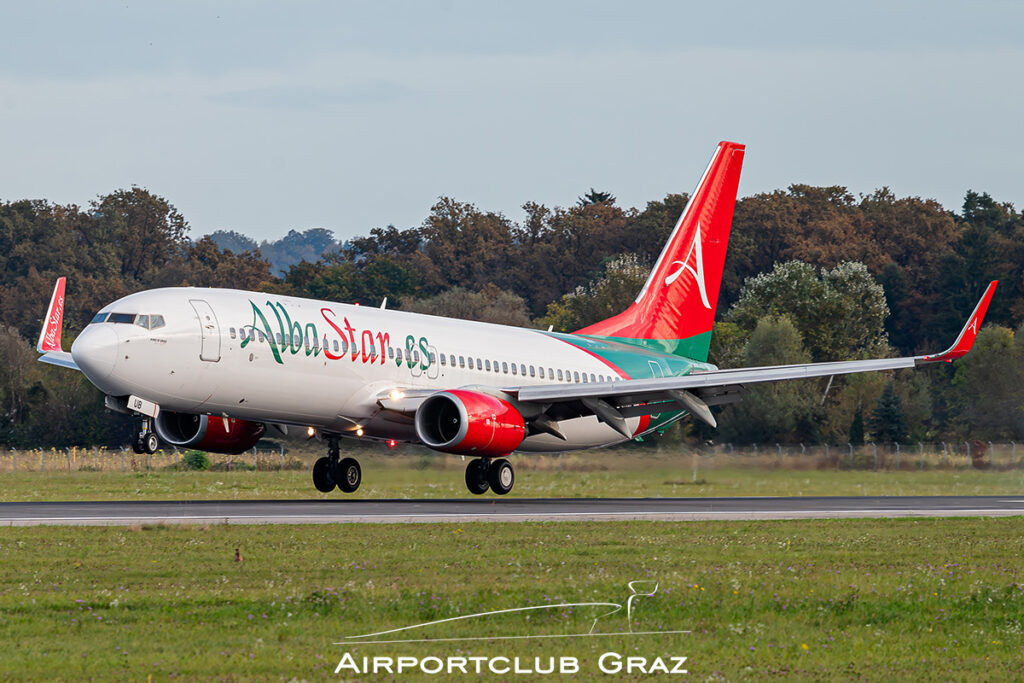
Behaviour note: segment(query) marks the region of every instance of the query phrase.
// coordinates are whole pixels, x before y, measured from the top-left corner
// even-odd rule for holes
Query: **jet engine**
[[[238,454],[252,448],[266,431],[265,425],[244,420],[214,416],[161,411],[154,422],[154,430],[163,442],[174,446],[192,448],[210,452]]]
[[[421,404],[415,415],[415,427],[418,438],[426,445],[436,450],[450,453],[494,457],[507,455],[519,446],[526,436],[524,418],[509,402],[490,395],[466,390],[452,390],[437,393],[430,396]]]

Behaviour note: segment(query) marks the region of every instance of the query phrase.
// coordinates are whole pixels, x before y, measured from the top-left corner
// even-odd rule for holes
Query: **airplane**
[[[140,427],[132,447],[138,452],[155,452],[161,445],[237,454],[252,448],[268,429],[302,428],[327,442],[327,454],[316,461],[311,474],[316,490],[355,492],[363,479],[358,460],[340,455],[340,438],[417,443],[439,452],[472,456],[464,475],[470,493],[507,495],[513,488],[516,473],[507,457],[514,452],[558,452],[614,445],[663,429],[686,416],[717,426],[711,407],[739,400],[750,384],[914,367],[957,359],[969,352],[998,282],[991,282],[954,344],[942,354],[720,370],[707,359],[745,146],[721,141],[636,299],[623,312],[570,334],[445,318],[387,309],[229,289],[175,287],[136,292],[102,308],[66,351],[60,346],[66,278],[57,280],[37,346],[43,362],[79,370],[106,395],[105,407],[138,417]]]

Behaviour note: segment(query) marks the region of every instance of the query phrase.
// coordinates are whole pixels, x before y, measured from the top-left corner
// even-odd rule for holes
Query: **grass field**
[[[11,680],[338,680],[332,673],[344,650],[355,655],[578,656],[582,679],[598,678],[597,659],[606,650],[642,657],[686,655],[692,679],[758,680],[777,677],[828,680],[1019,680],[1024,674],[1024,518],[972,519],[661,523],[656,522],[427,525],[236,526],[125,528],[0,528],[0,671]],[[689,634],[511,641],[471,641],[425,644],[334,646],[346,636],[475,612],[540,604],[625,600],[629,580],[658,580],[659,592],[635,603],[634,630],[691,629]],[[580,609],[524,619],[461,624],[428,635],[454,637],[585,632],[593,616]],[[603,624],[605,632],[629,628],[618,614]],[[237,546],[244,561],[233,561]]]
[[[513,460],[517,468],[517,483],[510,497],[811,496],[823,495],[999,495],[1024,493],[1024,470],[992,471],[967,470],[901,470],[897,471],[764,469],[735,467],[699,469],[695,484],[689,459],[608,459],[609,467],[558,470],[553,464],[542,470],[525,457]],[[321,494],[313,488],[308,470],[204,472],[165,470],[133,472],[55,471],[0,473],[0,502],[62,500],[168,499],[298,499],[341,497],[342,493]],[[436,498],[467,497],[461,458],[438,457],[428,460],[376,458],[363,458],[363,484],[355,496],[363,498]]]

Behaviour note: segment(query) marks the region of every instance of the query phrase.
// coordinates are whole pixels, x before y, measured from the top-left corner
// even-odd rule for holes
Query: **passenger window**
[[[275,337],[275,341],[278,346],[282,346],[282,334],[280,333],[276,333]]]
[[[420,355],[418,351],[414,349],[413,354],[413,358],[414,362],[419,363],[420,361]]]
[[[596,382],[596,379],[594,373],[590,373],[590,381],[592,382]]]
[[[547,370],[548,374],[548,379],[554,379],[554,374],[553,370],[549,367]]]
[[[443,366],[447,365],[446,364],[446,358],[447,358],[445,354],[440,354],[440,364]]]
[[[229,334],[231,339],[235,339],[236,337],[236,330],[234,327],[230,327],[229,330]]]
[[[339,343],[337,339],[336,338],[333,342],[333,349],[336,355],[339,351]]]
[[[263,332],[262,331],[258,331],[258,336],[260,344],[265,342],[265,336]]]
[[[573,381],[578,383],[580,380],[579,372],[574,370],[573,375]]]
[[[542,367],[538,367],[538,374],[541,379],[545,378],[544,377],[544,368]]]
[[[481,359],[477,358],[476,363],[477,370],[479,371],[483,369],[483,367]]]
[[[449,356],[450,362],[450,366],[454,368],[456,366],[456,362],[455,355],[453,354]]]
[[[464,356],[459,355],[459,365],[460,369],[465,367]]]
[[[517,375],[517,367],[515,363],[512,363],[511,367],[513,376],[514,375]]]
[[[249,340],[253,343],[256,339],[256,332],[255,328],[251,328],[249,331]]]
[[[531,365],[529,368],[530,376],[533,377],[535,376],[535,367]]]
[[[525,377],[526,375],[526,368],[525,364],[520,364],[520,371],[521,375]]]
[[[394,359],[394,348],[389,346],[388,349],[388,359]]]
[[[509,371],[507,362],[503,361],[501,364],[502,370],[503,373],[508,374]]]
[[[587,373],[585,372],[583,373],[582,374],[582,380],[584,383],[588,382],[588,380]]]
[[[474,367],[474,358],[470,357],[467,356],[468,363],[468,367],[471,371]]]
[[[562,381],[563,379],[563,372],[560,368],[557,371],[557,377],[558,381]]]
[[[491,369],[491,363],[489,359],[488,359],[486,360],[485,361],[485,368],[488,373]]]

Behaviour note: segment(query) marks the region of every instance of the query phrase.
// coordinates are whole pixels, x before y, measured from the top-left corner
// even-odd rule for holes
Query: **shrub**
[[[207,455],[204,451],[191,450],[185,454],[182,461],[183,467],[187,470],[199,470],[204,471],[209,469],[211,464]]]

